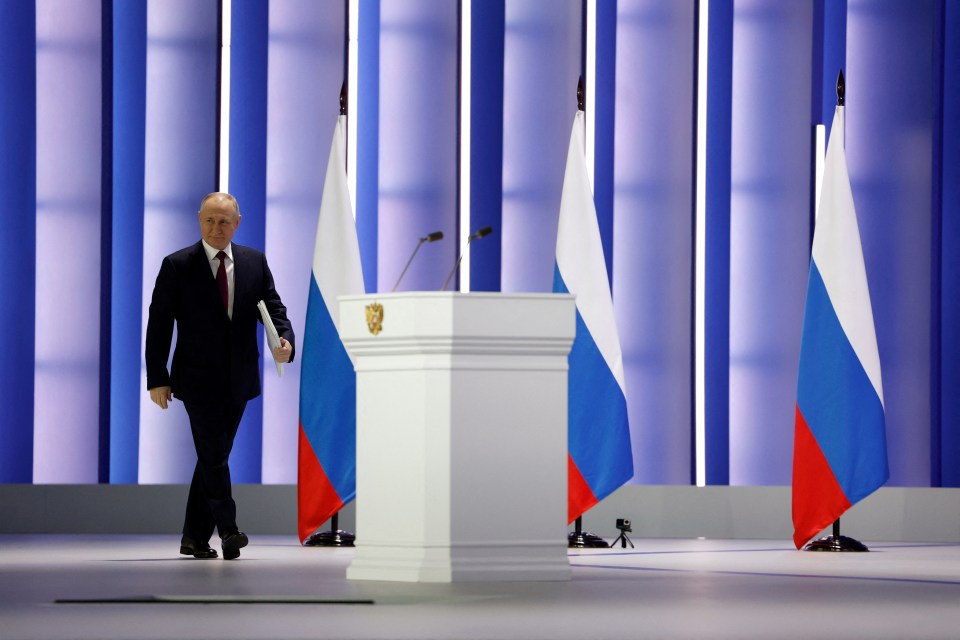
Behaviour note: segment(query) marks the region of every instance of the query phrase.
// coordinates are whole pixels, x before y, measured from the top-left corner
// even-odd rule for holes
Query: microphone
[[[432,242],[440,240],[443,238],[443,231],[436,231],[420,238],[414,250],[397,280],[390,292],[394,292],[400,283],[410,265],[422,244],[426,242]]]
[[[463,253],[460,254],[452,270],[445,281],[441,290],[441,291],[445,291],[451,279],[458,269],[464,254],[469,250],[470,243],[474,240],[482,238],[490,234],[493,230],[491,226],[485,226],[472,234],[468,237],[466,246]]]

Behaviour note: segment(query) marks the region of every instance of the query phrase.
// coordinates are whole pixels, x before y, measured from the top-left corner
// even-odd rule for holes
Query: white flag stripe
[[[320,292],[335,325],[339,329],[339,317],[338,296],[364,293],[359,248],[347,181],[344,126],[345,117],[341,116],[335,128],[326,174],[317,228],[313,264],[313,274]]]
[[[585,160],[583,143],[584,113],[578,110],[574,121],[569,148],[560,206],[557,248],[557,265],[569,292],[576,295],[576,305],[589,331],[621,389],[625,392],[622,357],[618,336],[597,218]]]
[[[814,236],[812,254],[840,323],[857,356],[865,370],[882,404],[883,400],[881,370],[873,316],[857,220],[843,144],[844,136],[844,118],[843,107],[836,107],[826,158],[821,198]]]

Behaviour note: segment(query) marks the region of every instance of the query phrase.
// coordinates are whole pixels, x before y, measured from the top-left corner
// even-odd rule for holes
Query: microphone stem
[[[445,291],[449,283],[453,276],[457,271],[464,255],[468,249],[470,244],[475,237],[471,235],[468,239],[467,244],[463,251],[458,258],[452,270],[445,281],[441,290],[441,291]]]
[[[418,243],[397,280],[390,292],[394,292],[401,281],[406,272],[413,260],[415,256],[426,239],[427,238],[421,238]]]

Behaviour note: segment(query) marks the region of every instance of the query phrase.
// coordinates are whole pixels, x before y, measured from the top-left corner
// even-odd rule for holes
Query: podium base
[[[329,530],[327,531],[317,532],[308,537],[303,543],[303,546],[344,547],[354,547],[355,534],[341,530]]]
[[[588,532],[577,531],[568,533],[568,548],[609,548],[609,544],[599,536]]]
[[[847,536],[837,535],[838,536],[830,535],[816,540],[805,546],[803,550],[810,551],[847,552],[866,552],[870,550],[862,543],[854,539]]]
[[[539,543],[531,541],[510,542],[505,540],[453,542],[449,544],[404,543],[398,544],[390,542],[382,544],[364,537],[346,571],[347,580],[362,580],[433,583],[472,582],[562,581],[571,580],[571,570],[567,551],[561,540]]]

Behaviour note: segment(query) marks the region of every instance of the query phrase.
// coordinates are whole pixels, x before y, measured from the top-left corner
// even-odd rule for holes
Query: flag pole
[[[804,547],[805,551],[856,552],[865,552],[870,550],[864,544],[857,540],[840,534],[840,517],[832,523],[832,535],[826,536],[811,542]],[[837,107],[845,107],[845,79],[841,68],[838,75],[836,88],[837,94]]]
[[[609,548],[609,545],[602,537],[582,530],[582,514],[575,519],[575,531],[568,533],[568,548]],[[585,90],[583,77],[579,76],[576,92],[577,106],[578,111],[585,111]]]
[[[303,543],[303,546],[348,547],[354,547],[355,535],[354,533],[339,529],[339,510],[330,517],[330,530],[326,531],[318,531],[309,536]],[[343,81],[339,97],[339,112],[340,116],[347,116],[347,89],[346,80]]]

